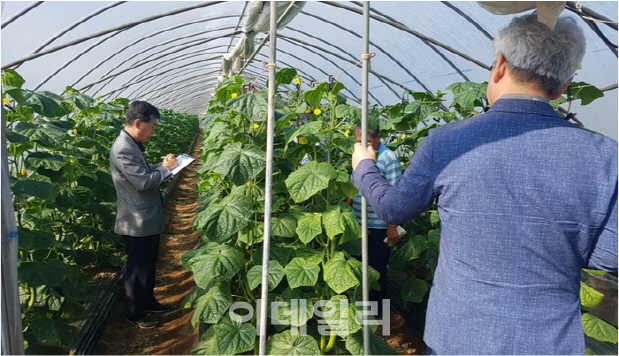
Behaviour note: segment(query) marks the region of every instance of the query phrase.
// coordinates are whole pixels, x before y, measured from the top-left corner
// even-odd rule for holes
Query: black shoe
[[[153,313],[162,313],[170,311],[173,309],[171,305],[157,303],[157,304],[152,305],[152,306],[145,309],[146,312]]]
[[[142,329],[150,329],[154,328],[158,326],[158,321],[152,320],[146,318],[136,321],[129,320],[128,318],[125,318],[128,322]]]

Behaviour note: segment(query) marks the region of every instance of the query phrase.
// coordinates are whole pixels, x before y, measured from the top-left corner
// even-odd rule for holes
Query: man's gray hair
[[[510,24],[498,34],[493,41],[494,55],[502,53],[516,79],[521,82],[535,83],[550,96],[554,94],[566,83],[581,64],[585,51],[585,39],[582,31],[573,19],[568,17],[559,17],[553,31],[544,24],[537,21],[537,12],[523,16],[514,18]]]

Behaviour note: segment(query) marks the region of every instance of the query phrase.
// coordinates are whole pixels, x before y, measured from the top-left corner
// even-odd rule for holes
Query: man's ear
[[[571,78],[567,83],[562,86],[557,92],[550,97],[550,100],[555,100],[562,96],[562,94],[566,91],[568,87],[571,83]]]
[[[499,53],[491,71],[489,79],[495,83],[497,83],[505,76],[507,69],[507,62],[506,62],[502,53]]]
[[[134,122],[134,127],[137,129],[139,129],[143,123],[142,122],[140,119],[136,119]]]

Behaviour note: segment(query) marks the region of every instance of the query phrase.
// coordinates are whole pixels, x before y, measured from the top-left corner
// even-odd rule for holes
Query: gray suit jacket
[[[127,132],[123,130],[112,145],[110,153],[110,169],[117,193],[117,208],[115,228],[114,233],[136,237],[141,237],[159,234],[164,231],[165,225],[162,199],[158,188],[162,182],[172,175],[171,171],[163,166],[149,165],[137,143]]]

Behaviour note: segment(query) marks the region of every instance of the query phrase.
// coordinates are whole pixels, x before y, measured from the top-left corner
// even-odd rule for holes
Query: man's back
[[[561,119],[547,103],[531,100],[503,99],[497,101],[487,114],[432,130],[416,158],[420,167],[431,167],[426,175],[435,179],[432,183],[441,222],[441,254],[429,303],[425,339],[438,353],[543,354],[559,354],[584,353],[584,340],[580,318],[579,297],[580,270],[584,267],[617,270],[617,142],[577,127]]]

